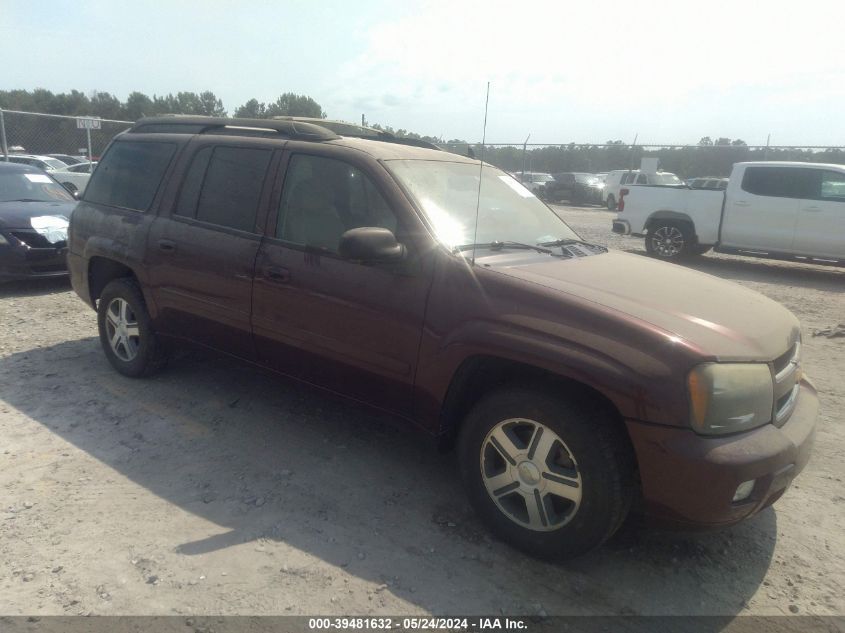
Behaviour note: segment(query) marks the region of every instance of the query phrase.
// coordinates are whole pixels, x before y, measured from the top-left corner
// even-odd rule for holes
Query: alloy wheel
[[[677,226],[660,226],[649,238],[652,244],[653,249],[660,257],[672,257],[676,256],[682,252],[684,248],[684,238],[683,234]]]
[[[487,435],[481,447],[480,466],[483,483],[491,499],[505,515],[520,526],[536,531],[552,531],[568,523],[577,513],[582,497],[582,482],[577,463],[571,451],[556,433],[547,426],[530,419],[512,418],[498,423]]]
[[[120,360],[130,363],[137,355],[140,342],[140,333],[136,315],[127,301],[121,298],[114,298],[107,307],[105,323],[107,336],[111,349]]]

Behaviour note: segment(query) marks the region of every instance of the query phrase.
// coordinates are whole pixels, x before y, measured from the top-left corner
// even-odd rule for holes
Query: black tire
[[[695,254],[693,249],[697,245],[691,228],[687,223],[663,220],[659,220],[649,225],[645,240],[645,247],[649,255],[664,260],[679,260]]]
[[[491,530],[502,540],[532,555],[545,559],[565,559],[584,554],[605,542],[622,524],[630,509],[634,488],[634,459],[629,440],[613,417],[601,407],[577,397],[566,398],[532,388],[514,387],[491,393],[481,399],[467,417],[461,429],[458,445],[461,474],[470,502]],[[515,435],[526,421],[536,423],[545,428],[547,441],[557,434],[550,455],[557,454],[551,467],[555,469],[561,456],[569,461],[580,480],[580,486],[568,485],[580,490],[580,500],[559,511],[555,506],[561,500],[546,489],[539,493],[516,490],[499,495],[497,502],[487,488],[493,480],[483,472],[490,467],[490,457],[502,459],[505,469],[509,467],[488,435],[502,424],[510,424]],[[533,529],[500,508],[507,500],[519,510],[524,501],[526,508],[530,499],[537,499],[543,530]],[[526,460],[531,461],[531,447],[544,444],[523,433],[527,454],[516,451],[509,472],[521,479]],[[546,473],[536,474],[531,479],[504,486],[545,486],[548,482]],[[523,422],[506,422],[515,419]]]
[[[101,293],[97,306],[100,341],[105,354],[110,363],[119,373],[133,378],[150,376],[161,369],[167,362],[166,352],[152,326],[142,293],[135,280],[131,278],[119,278],[108,283]],[[113,319],[121,316],[120,307],[125,304],[127,309],[123,330]],[[122,341],[112,347],[111,341],[116,332]],[[129,332],[137,332],[136,336],[130,335]]]
[[[608,210],[612,211],[616,209],[617,204],[615,198],[612,194],[608,195],[608,196],[606,205]]]

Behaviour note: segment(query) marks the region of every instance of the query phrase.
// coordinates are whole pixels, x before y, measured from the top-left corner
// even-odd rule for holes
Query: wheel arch
[[[138,281],[138,277],[132,268],[123,263],[108,257],[98,255],[90,258],[88,264],[88,289],[91,305],[95,305],[106,285],[115,279],[129,277]]]
[[[625,438],[630,441],[622,413],[610,397],[595,386],[572,377],[556,373],[544,368],[511,359],[487,355],[476,355],[465,359],[454,373],[444,400],[440,416],[440,445],[442,450],[448,450],[453,446],[463,420],[475,404],[486,394],[498,387],[511,386],[520,386],[551,391],[558,395],[571,396],[587,402],[604,411],[615,421]]]
[[[688,225],[697,242],[697,237],[695,224],[691,217],[685,213],[669,210],[660,210],[653,213],[649,216],[644,224],[644,230],[647,231],[655,224],[659,221],[666,220]]]

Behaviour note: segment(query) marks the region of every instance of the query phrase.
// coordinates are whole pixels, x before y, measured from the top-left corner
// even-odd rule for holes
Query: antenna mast
[[[472,259],[472,265],[475,265],[476,246],[477,240],[477,234],[479,217],[480,201],[481,186],[486,135],[486,129],[490,87],[490,83],[488,80],[487,84],[484,119],[482,139],[482,145],[480,153],[479,178],[477,197],[477,201],[475,223],[473,240]]]

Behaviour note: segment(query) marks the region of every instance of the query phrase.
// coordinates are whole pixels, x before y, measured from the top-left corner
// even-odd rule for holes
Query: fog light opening
[[[756,480],[750,480],[742,483],[738,486],[732,500],[735,503],[744,501],[748,499],[753,491]]]

